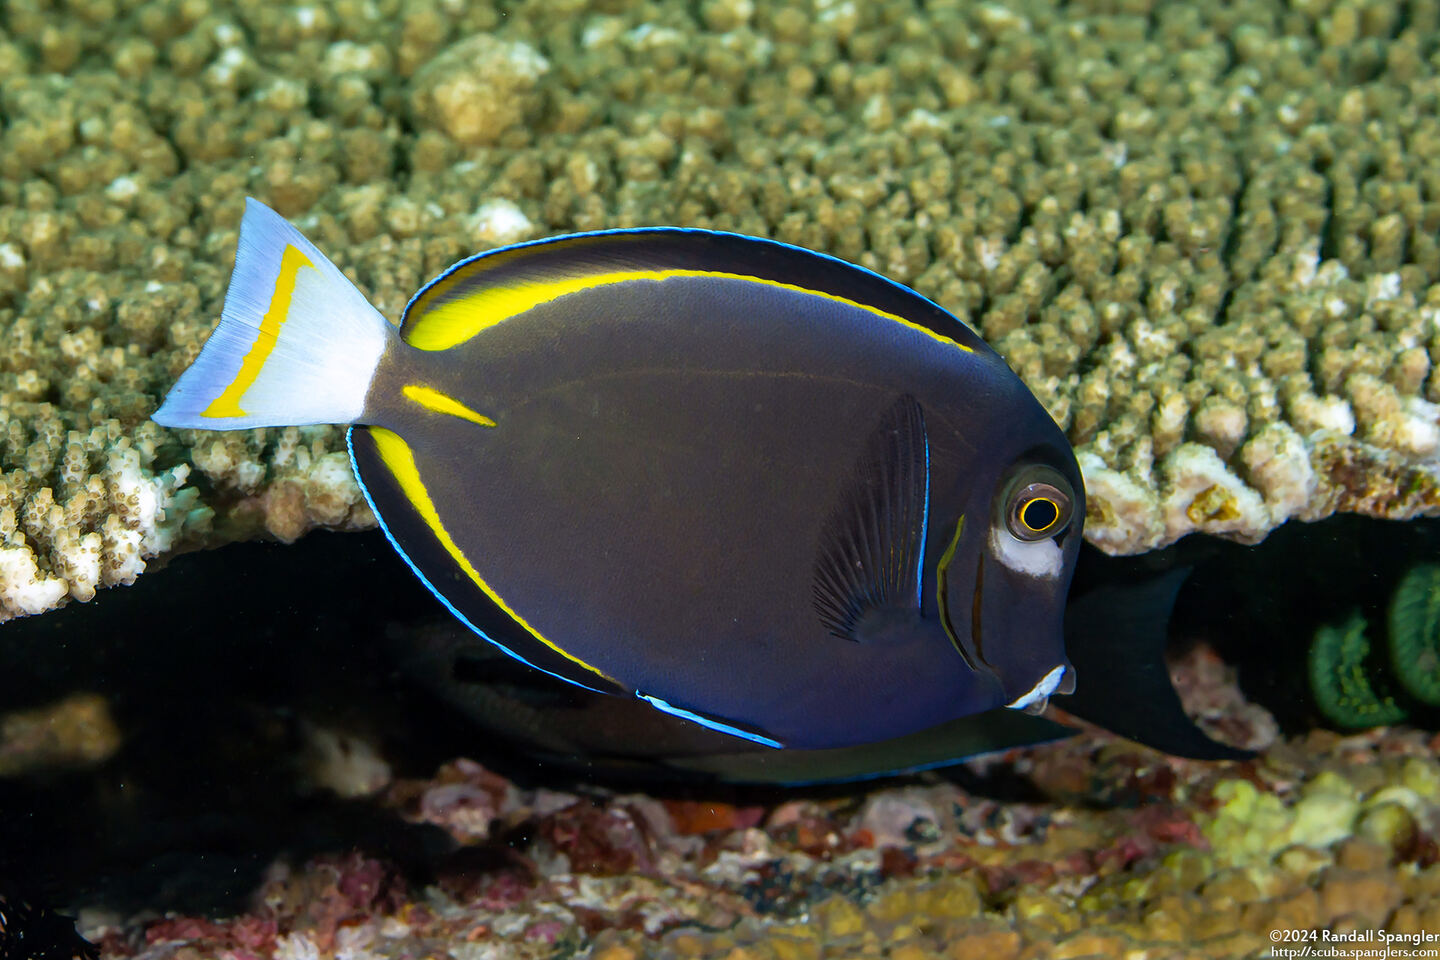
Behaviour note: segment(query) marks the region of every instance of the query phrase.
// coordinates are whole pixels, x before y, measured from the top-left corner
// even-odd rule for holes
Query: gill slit
[[[965,521],[963,514],[957,522],[955,532],[949,544],[937,563],[936,583],[936,597],[939,619],[944,630],[956,651],[971,670],[978,672],[978,667],[956,635],[951,624],[948,597],[948,570],[960,541]]]
[[[978,556],[971,610],[971,639],[974,646],[976,657],[988,667],[989,663],[984,653],[982,628],[983,624],[982,604],[985,554],[982,550]]]

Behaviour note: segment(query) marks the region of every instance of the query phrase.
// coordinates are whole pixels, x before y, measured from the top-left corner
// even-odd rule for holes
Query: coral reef
[[[1325,624],[1318,629],[1308,655],[1309,685],[1319,711],[1333,724],[1348,729],[1404,722],[1416,708],[1440,708],[1440,566],[1420,563],[1403,573],[1389,598],[1384,621],[1385,642],[1379,651],[1368,636],[1374,627],[1359,609],[1352,611],[1343,624]]]
[[[1139,552],[1197,530],[1253,541],[1284,520],[1348,511],[1395,518],[1440,512],[1437,340],[1440,267],[1440,79],[1425,40],[1440,27],[1435,6],[1386,0],[1111,5],[815,2],[813,8],[732,0],[611,4],[579,0],[455,3],[409,0],[278,5],[255,0],[11,0],[0,26],[0,400],[0,618],[35,612],[136,576],[152,556],[257,533],[292,539],[310,527],[372,524],[347,473],[338,432],[324,428],[215,437],[164,433],[144,420],[217,317],[245,193],[290,215],[392,317],[424,279],[474,250],[522,237],[601,227],[677,222],[764,234],[850,258],[912,285],[974,324],[1032,386],[1078,446],[1090,490],[1089,540],[1108,552]]]
[[[379,534],[309,536],[297,545],[239,544],[243,565],[265,571],[238,596],[217,598],[211,586],[233,578],[236,561],[217,551],[144,577],[133,590],[5,627],[22,656],[1,700],[27,693],[46,707],[7,717],[0,730],[33,730],[42,715],[113,716],[124,747],[117,753],[69,748],[25,752],[38,776],[6,778],[0,875],[31,876],[69,865],[55,902],[81,914],[81,931],[113,959],[284,958],[768,957],[1201,958],[1261,956],[1271,928],[1433,930],[1440,919],[1440,737],[1400,726],[1347,737],[1323,730],[1282,740],[1273,717],[1238,691],[1235,671],[1206,644],[1207,622],[1177,618],[1189,649],[1170,669],[1188,711],[1219,736],[1261,752],[1255,760],[1217,765],[1176,760],[1092,729],[1068,741],[971,761],[953,770],[887,782],[777,791],[702,784],[605,783],[507,752],[419,690],[404,691],[394,664],[377,655],[377,620],[430,622],[434,605]],[[247,598],[261,595],[301,627],[306,643],[267,630],[273,615]],[[1285,531],[1261,548],[1271,565],[1289,535],[1332,540],[1336,525]],[[108,698],[59,698],[80,677]],[[1392,554],[1417,525],[1372,524],[1390,531]],[[81,668],[110,650],[110,672]],[[63,623],[70,650],[45,641]],[[334,603],[341,590],[377,604]],[[1327,568],[1317,548],[1304,572]],[[107,612],[133,603],[133,618]]]
[[[973,776],[1009,767],[1038,793],[1032,802],[999,802],[934,776],[837,796],[743,801],[704,796],[663,800],[590,788],[585,795],[516,785],[471,761],[452,761],[427,779],[396,779],[381,800],[404,817],[443,829],[457,845],[423,885],[411,884],[393,863],[362,853],[330,854],[270,868],[246,913],[230,917],[82,914],[81,929],[111,957],[180,958],[218,955],[296,957],[480,957],[705,958],[940,957],[998,959],[1080,957],[1234,958],[1263,956],[1272,929],[1374,929],[1412,935],[1440,924],[1440,770],[1433,741],[1417,733],[1392,730],[1344,739],[1320,731],[1298,746],[1276,745],[1259,761],[1218,766],[1169,759],[1100,734],[970,765]]]

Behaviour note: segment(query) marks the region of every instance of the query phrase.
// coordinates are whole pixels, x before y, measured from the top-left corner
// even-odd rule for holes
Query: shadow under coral
[[[8,713],[49,705],[81,690],[103,698],[121,735],[119,748],[90,766],[38,765],[0,780],[0,884],[20,883],[51,902],[108,906],[123,912],[154,910],[223,914],[244,911],[270,864],[356,850],[396,865],[412,883],[428,882],[440,871],[490,856],[503,860],[506,842],[524,842],[523,832],[493,837],[488,848],[460,847],[449,832],[400,818],[393,806],[364,798],[344,799],[312,782],[304,766],[306,731],[332,728],[374,745],[395,777],[427,778],[451,758],[469,755],[513,781],[584,793],[596,784],[584,771],[547,767],[507,750],[423,689],[399,665],[385,627],[432,623],[444,613],[378,534],[316,534],[290,546],[251,543],[179,558],[127,589],[104,592],[92,602],[4,626],[8,669],[0,673],[0,709]],[[1186,564],[1196,569],[1177,607],[1172,639],[1204,639],[1240,668],[1248,695],[1281,713],[1292,733],[1314,725],[1297,667],[1316,617],[1396,575],[1414,558],[1437,555],[1440,525],[1341,520],[1283,528],[1257,549],[1190,538],[1168,551],[1115,560],[1086,551],[1076,590]],[[943,776],[1003,802],[1041,799],[1033,783],[1005,764],[954,769]],[[776,789],[643,784],[661,795],[754,804],[778,797]],[[803,791],[833,798],[862,790],[844,785]]]
[[[414,870],[435,859],[449,844],[441,830],[407,824],[365,800],[345,800],[308,785],[300,768],[305,724],[317,721],[378,738],[387,758],[400,758],[426,774],[467,745],[459,730],[391,673],[376,635],[387,620],[434,616],[434,602],[378,535],[317,534],[293,546],[247,544],[182,557],[126,589],[103,592],[93,602],[6,625],[3,638],[12,668],[0,673],[0,702],[8,712],[46,704],[81,690],[105,698],[122,738],[118,751],[97,766],[80,769],[38,769],[0,780],[0,879],[40,885],[42,897],[105,903],[124,909],[222,910],[241,907],[272,860],[361,845]]]

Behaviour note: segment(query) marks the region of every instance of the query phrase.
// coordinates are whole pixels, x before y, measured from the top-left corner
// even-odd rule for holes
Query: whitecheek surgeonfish
[[[414,571],[463,624],[517,662],[590,691],[623,696],[723,735],[722,742],[751,749],[833,750],[902,739],[998,711],[1037,724],[986,738],[974,723],[946,754],[1054,737],[1058,728],[1033,716],[1052,694],[1072,692],[1076,676],[1063,646],[1062,619],[1085,514],[1083,484],[1067,439],[1027,388],[971,329],[925,298],[864,268],[770,240],[679,227],[608,231],[514,245],[463,260],[420,289],[393,325],[297,230],[261,203],[248,200],[222,320],[153,418],[167,427],[223,430],[322,423],[347,424],[353,470],[386,534]]]

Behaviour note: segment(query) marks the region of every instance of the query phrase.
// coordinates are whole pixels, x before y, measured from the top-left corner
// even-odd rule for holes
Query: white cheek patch
[[[1038,578],[1052,579],[1060,576],[1063,566],[1063,552],[1052,538],[1031,542],[1019,540],[998,526],[992,525],[989,536],[990,552],[1003,564],[1014,571]]]
[[[1066,668],[1063,664],[1054,668],[1048,673],[1028,692],[1007,705],[1007,708],[1025,710],[1035,707],[1034,712],[1039,712],[1046,704],[1050,696],[1060,685],[1065,673]]]

